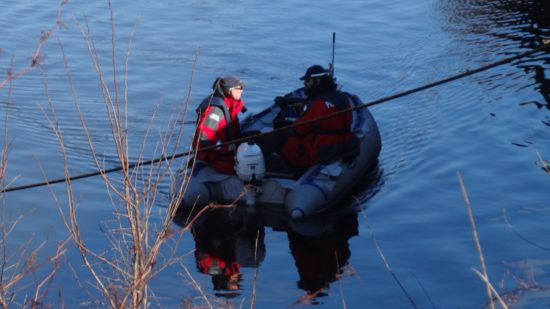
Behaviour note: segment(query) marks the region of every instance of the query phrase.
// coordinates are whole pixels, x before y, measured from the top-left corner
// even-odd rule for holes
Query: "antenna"
[[[335,48],[335,44],[336,36],[335,32],[333,32],[332,39],[332,59],[330,64],[329,65],[329,69],[331,78],[334,78],[334,70]]]

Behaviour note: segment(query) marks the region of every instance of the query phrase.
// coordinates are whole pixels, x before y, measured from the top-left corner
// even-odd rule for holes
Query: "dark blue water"
[[[380,127],[383,143],[377,180],[365,182],[343,206],[359,204],[361,211],[293,226],[264,211],[220,222],[216,217],[204,219],[194,232],[179,233],[175,255],[182,258],[154,278],[150,291],[154,306],[176,306],[186,302],[198,306],[225,306],[278,308],[296,305],[308,291],[325,286],[323,293],[307,301],[327,307],[397,307],[478,308],[488,303],[484,282],[472,271],[481,267],[457,173],[464,179],[491,283],[508,303],[525,309],[549,306],[548,277],[550,266],[548,235],[550,214],[549,174],[540,168],[540,161],[549,160],[550,92],[548,77],[549,54],[540,53],[475,75],[370,108]],[[158,157],[163,142],[170,150],[185,151],[194,126],[186,125],[179,146],[173,138],[164,138],[179,122],[194,120],[194,107],[208,91],[215,76],[236,74],[246,81],[245,101],[252,112],[260,111],[276,97],[300,86],[298,78],[310,64],[331,62],[332,32],[337,32],[335,74],[343,89],[369,101],[430,82],[535,48],[550,34],[549,7],[544,1],[363,1],[322,1],[314,5],[282,0],[265,5],[246,0],[233,2],[207,1],[170,2],[121,0],[113,2],[119,86],[123,89],[124,61],[129,54],[127,81],[129,143],[131,159]],[[101,166],[116,166],[117,160],[103,97],[82,29],[89,26],[107,83],[113,93],[111,26],[107,1],[73,2],[64,5],[58,21],[58,5],[47,1],[21,1],[3,4],[0,19],[0,66],[4,74],[26,70],[39,44],[40,33],[55,30],[40,50],[39,65],[0,89],[0,108],[3,128],[7,112],[7,138],[2,134],[1,145],[10,145],[4,184],[19,185],[63,177],[63,160],[52,126],[57,123],[63,133],[71,175],[96,169],[74,102],[78,100]],[[67,209],[68,201],[63,184],[0,195],[6,223],[21,218],[7,239],[7,265],[30,255],[18,249],[29,238],[34,247],[46,242],[39,255],[43,260],[54,253],[56,243],[69,238],[58,209]],[[108,188],[100,176],[73,182],[82,233],[90,248],[108,255],[112,247],[104,229],[113,226],[113,213],[119,204],[112,190],[122,187],[119,174],[109,175],[116,187]],[[101,299],[71,242],[45,300],[56,307],[63,301],[68,307],[102,306]],[[165,178],[159,185],[151,224],[158,224],[166,210],[169,180]],[[225,263],[234,266],[225,277],[203,267],[219,251]],[[19,304],[33,290],[33,276],[23,282],[32,284],[15,294]],[[186,119],[180,115],[189,93],[190,112]],[[44,275],[51,266],[45,262],[36,274]],[[163,256],[171,256],[172,242],[163,249]],[[229,274],[237,274],[237,283],[228,281]],[[48,98],[57,113],[54,120]],[[77,98],[73,97],[69,75]]]

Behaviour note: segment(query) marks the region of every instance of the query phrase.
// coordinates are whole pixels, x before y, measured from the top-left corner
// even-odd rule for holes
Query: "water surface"
[[[281,308],[294,304],[323,281],[330,287],[309,301],[330,307],[483,307],[488,301],[484,284],[471,268],[481,269],[457,173],[462,176],[473,211],[489,277],[497,290],[508,300],[515,295],[521,308],[538,308],[548,305],[548,220],[550,216],[548,175],[536,162],[548,159],[550,136],[548,54],[540,53],[475,75],[371,108],[380,128],[383,143],[377,181],[364,183],[345,204],[360,203],[361,212],[319,219],[301,225],[269,220],[277,217],[263,212],[229,221],[222,234],[210,233],[207,220],[204,239],[199,232],[184,234],[177,251],[184,260],[156,278],[152,287],[160,306],[174,306],[187,299],[198,305],[204,303],[188,274],[217,305],[218,301],[247,306],[253,301],[260,308]],[[548,6],[544,1],[377,1],[322,1],[313,6],[284,0],[264,5],[245,0],[228,3],[217,1],[119,1],[113,2],[118,66],[122,69],[130,40],[131,48],[128,66],[128,116],[132,159],[157,157],[159,138],[169,131],[172,124],[187,120],[183,140],[188,140],[193,130],[193,111],[184,119],[179,114],[191,84],[190,101],[191,110],[206,95],[215,76],[237,74],[247,82],[245,100],[251,111],[259,111],[277,96],[301,86],[298,78],[310,64],[331,62],[332,32],[336,32],[335,73],[344,90],[357,94],[366,102],[536,48],[549,35]],[[0,137],[3,144],[10,143],[6,181],[17,185],[63,177],[63,160],[51,125],[57,123],[63,131],[72,175],[96,169],[71,92],[70,77],[101,163],[113,167],[117,161],[102,94],[82,30],[88,24],[100,57],[106,80],[112,85],[111,26],[107,1],[73,1],[63,6],[59,27],[55,29],[58,6],[47,1],[20,1],[2,5],[0,20],[0,64],[4,72],[25,70],[38,45],[41,32],[57,29],[41,49],[39,66],[0,90],[0,115],[7,113],[8,138]],[[10,236],[11,248],[30,237],[48,242],[43,254],[53,253],[55,242],[68,238],[49,188],[3,194],[2,204],[9,219],[25,213],[25,217]],[[74,182],[83,232],[92,249],[105,250],[103,226],[112,221],[113,206],[103,182],[99,177]],[[53,283],[68,307],[90,306],[98,295],[93,289],[91,295],[78,285],[89,279],[78,254],[72,249]],[[201,268],[200,257],[218,242],[226,261],[239,263],[238,289]],[[169,180],[159,186],[158,220],[166,208]],[[249,246],[260,234],[246,230],[261,231],[261,245],[254,258]],[[51,186],[65,208],[64,186]],[[57,305],[61,300],[52,293],[48,300]],[[58,118],[53,120],[48,98]],[[66,70],[61,46],[70,69]],[[186,151],[185,142],[176,150]],[[122,181],[113,173],[115,183]]]

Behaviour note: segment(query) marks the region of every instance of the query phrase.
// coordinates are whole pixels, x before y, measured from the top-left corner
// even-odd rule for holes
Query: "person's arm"
[[[222,109],[218,107],[214,106],[209,106],[205,112],[204,117],[200,120],[199,125],[201,129],[199,134],[199,144],[202,146],[208,146],[215,145],[221,138],[221,132],[226,125]]]

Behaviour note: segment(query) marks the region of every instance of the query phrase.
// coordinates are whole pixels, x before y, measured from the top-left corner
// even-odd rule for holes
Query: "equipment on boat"
[[[240,144],[236,151],[235,168],[236,173],[238,177],[242,180],[246,182],[253,182],[260,181],[263,179],[265,172],[265,166],[263,154],[261,148],[256,144],[252,141],[248,141],[250,142]]]
[[[259,191],[259,187],[261,186],[261,182],[264,177],[265,171],[265,164],[262,151],[260,147],[252,141],[240,144],[236,151],[235,162],[235,170],[238,178],[248,185],[245,189],[246,191],[246,205],[254,205],[256,195]]]
[[[253,207],[272,206],[285,208],[290,217],[297,219],[318,214],[334,206],[349,194],[355,185],[376,165],[381,146],[380,136],[376,122],[366,107],[353,110],[353,122],[351,128],[359,141],[359,154],[351,158],[344,158],[324,164],[316,164],[297,177],[294,171],[288,168],[280,156],[274,153],[264,158],[260,147],[253,142],[240,144],[236,156],[236,175],[221,174],[212,168],[205,162],[198,160],[191,167],[178,170],[172,180],[170,188],[170,199],[177,202],[180,197],[179,207],[188,209],[203,206],[213,202],[222,203],[245,202]],[[276,122],[287,119],[285,104],[275,103],[266,109],[243,120],[241,124],[242,132],[258,132],[263,133],[272,131],[274,127],[281,126]],[[357,96],[346,93],[355,108],[363,103]],[[303,98],[303,89],[298,89],[290,96],[298,99]]]

